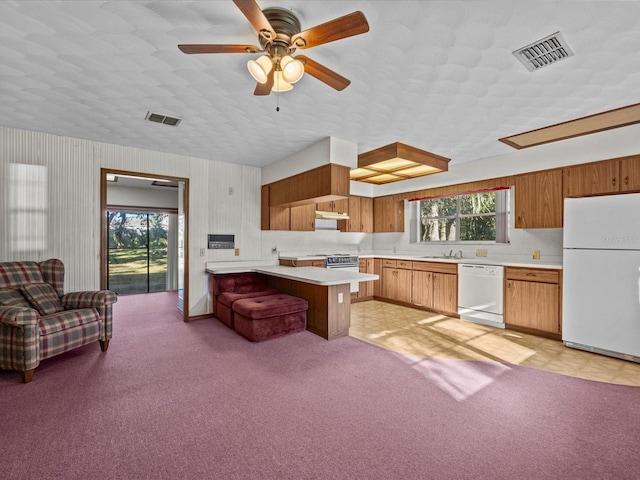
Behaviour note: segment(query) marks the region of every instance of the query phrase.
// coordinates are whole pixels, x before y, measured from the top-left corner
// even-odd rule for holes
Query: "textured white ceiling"
[[[0,1],[0,124],[7,126],[254,166],[265,166],[331,135],[355,143],[360,153],[399,141],[452,159],[452,165],[512,151],[497,138],[595,113],[640,102],[640,1],[367,1],[257,0],[263,8],[275,5],[293,10],[302,23],[303,30],[357,10],[364,12],[371,27],[368,33],[298,52],[306,55],[352,80],[351,85],[340,93],[307,75],[289,92],[260,98],[253,95],[255,84],[246,69],[246,61],[256,55],[235,54],[185,55],[175,47],[180,43],[225,43],[258,44],[255,31],[231,0]],[[557,31],[561,31],[576,56],[530,74],[510,52]],[[145,121],[147,110],[184,119],[177,128]]]

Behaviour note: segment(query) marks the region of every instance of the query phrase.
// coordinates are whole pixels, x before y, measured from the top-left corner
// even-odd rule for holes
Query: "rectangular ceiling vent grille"
[[[564,39],[559,31],[538,41],[512,52],[516,57],[528,70],[532,72],[549,65],[570,57],[575,55]]]
[[[160,123],[172,126],[178,126],[182,119],[167,116],[151,112],[147,112],[145,119],[153,122]]]

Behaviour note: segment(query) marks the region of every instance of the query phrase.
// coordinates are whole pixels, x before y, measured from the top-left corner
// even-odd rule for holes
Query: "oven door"
[[[325,268],[334,269],[340,269],[347,272],[352,272],[359,273],[359,266],[334,265],[330,265]],[[357,293],[359,290],[359,281],[351,281],[350,284],[350,293]]]

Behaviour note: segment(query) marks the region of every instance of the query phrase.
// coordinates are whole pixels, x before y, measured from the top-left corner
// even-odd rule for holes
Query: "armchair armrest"
[[[0,306],[0,324],[8,326],[24,326],[37,325],[39,318],[38,310],[23,307],[5,306]]]
[[[88,291],[67,293],[61,297],[61,301],[65,309],[88,308],[97,308],[111,305],[117,302],[117,295],[115,292],[108,290],[101,290],[99,291]]]

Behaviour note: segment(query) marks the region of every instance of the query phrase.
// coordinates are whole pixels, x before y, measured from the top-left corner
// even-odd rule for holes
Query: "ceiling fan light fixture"
[[[267,82],[269,72],[270,72],[273,67],[272,60],[268,55],[264,55],[256,60],[249,60],[247,63],[247,67],[251,75],[258,83],[263,84]]]
[[[304,73],[304,66],[302,62],[294,58],[289,55],[285,55],[280,61],[280,66],[282,70],[282,76],[285,81],[291,84],[298,82],[302,77]]]
[[[293,85],[292,85],[283,78],[283,71],[276,71],[274,74],[274,81],[272,91],[277,92],[284,92],[289,91],[293,89]]]

